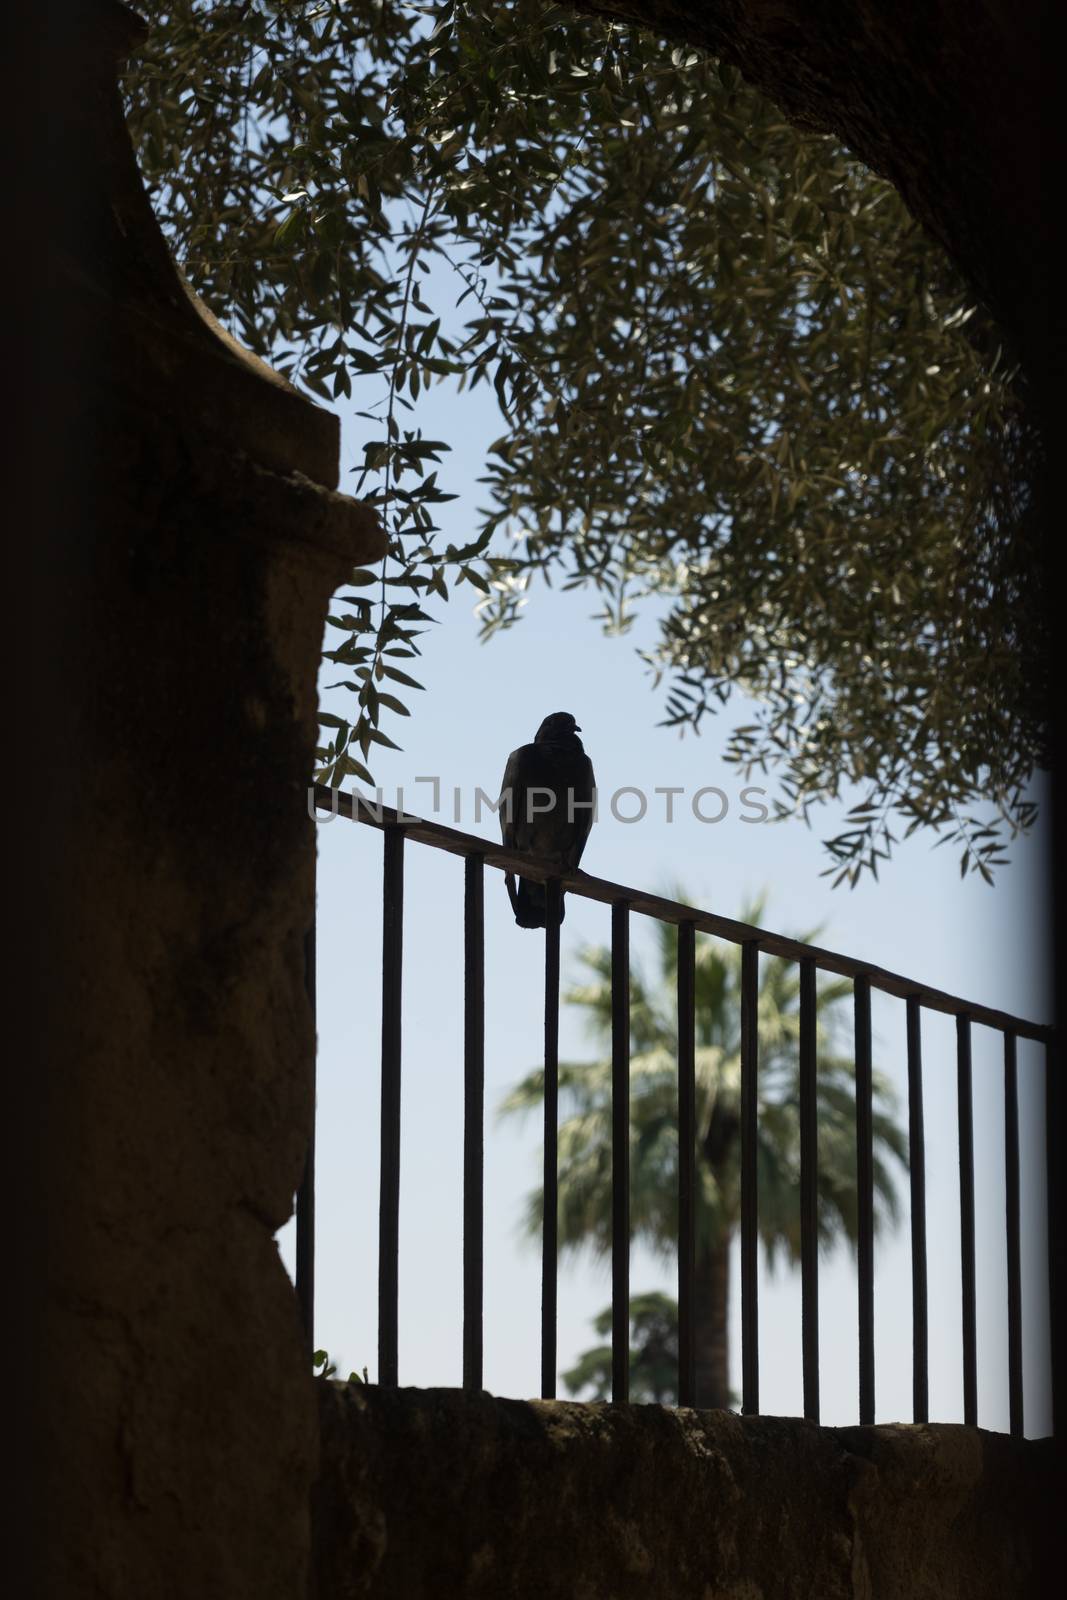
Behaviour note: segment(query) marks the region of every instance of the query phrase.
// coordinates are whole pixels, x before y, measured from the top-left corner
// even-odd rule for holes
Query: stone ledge
[[[329,1382],[318,1384],[323,1452],[313,1505],[317,1600],[649,1600],[1009,1600],[1041,1596],[1040,1572],[1051,1554],[1056,1458],[1052,1441],[1020,1441],[956,1425],[821,1428],[804,1420],[641,1406],[505,1400],[453,1390],[388,1390]]]
[[[77,336],[65,339],[64,381],[90,388],[114,389],[158,419],[179,419],[187,429],[197,425],[206,439],[216,437],[283,476],[297,470],[332,491],[338,483],[340,436],[339,417],[303,396],[289,381],[233,338],[190,287],[171,255],[154,216],[129,140],[115,79],[119,62],[144,43],[147,23],[118,0],[73,0],[54,90],[65,114],[49,119],[47,159],[77,202],[58,208],[50,261],[55,294],[65,302],[64,315],[76,318]],[[76,71],[77,81],[61,76]]]

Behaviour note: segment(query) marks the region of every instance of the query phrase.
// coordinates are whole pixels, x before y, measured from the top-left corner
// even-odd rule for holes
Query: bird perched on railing
[[[562,874],[576,872],[594,817],[595,781],[592,765],[578,736],[581,731],[572,714],[560,712],[544,718],[533,740],[510,753],[504,775],[499,809],[504,846],[557,861]],[[546,885],[507,873],[505,882],[518,925],[527,928],[546,927]],[[560,923],[564,914],[562,893],[560,897]]]

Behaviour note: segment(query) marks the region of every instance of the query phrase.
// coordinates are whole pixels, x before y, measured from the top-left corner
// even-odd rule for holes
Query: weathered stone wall
[[[336,492],[339,426],[219,331],[178,277],[151,215],[125,133],[115,81],[118,59],[138,38],[137,18],[111,0],[81,0],[56,43],[52,155],[71,192],[57,211],[51,422],[59,442],[40,626],[48,631],[58,767],[40,787],[47,828],[41,959],[45,978],[43,1159],[47,1265],[42,1344],[47,1594],[68,1600],[294,1599],[305,1594],[310,1552],[309,1494],[318,1448],[313,1382],[295,1300],[272,1235],[289,1215],[311,1130],[314,1039],[304,973],[304,936],[314,917],[314,825],[305,808],[315,740],[315,687],[327,598],[354,564],[379,559],[385,542],[371,511]]]
[[[450,1390],[392,1390],[319,1382],[322,1454],[315,1504],[317,1600],[710,1600],[1040,1600],[1059,1528],[1052,1441],[1024,1441],[950,1425],[824,1428],[799,1420],[638,1406],[502,1400]]]

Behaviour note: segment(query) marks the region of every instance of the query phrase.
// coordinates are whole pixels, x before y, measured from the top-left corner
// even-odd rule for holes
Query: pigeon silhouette
[[[558,712],[544,718],[532,742],[521,746],[510,754],[503,777],[500,814],[504,846],[558,861],[561,873],[576,872],[592,824],[595,781],[592,765],[579,737],[580,729],[571,713]],[[517,924],[525,928],[546,927],[546,892],[544,884],[507,873],[505,881]],[[559,921],[565,915],[561,893]]]

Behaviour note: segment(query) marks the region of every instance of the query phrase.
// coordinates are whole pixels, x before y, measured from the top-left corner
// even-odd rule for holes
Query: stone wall
[[[314,1504],[317,1600],[727,1600],[1040,1600],[1059,1530],[1052,1441],[1022,1441],[952,1425],[822,1428],[801,1420],[639,1406],[503,1400],[451,1390],[392,1390],[320,1381],[321,1463]]]
[[[141,34],[137,18],[112,0],[80,0],[55,40],[51,157],[68,190],[57,194],[50,413],[56,451],[39,626],[47,632],[57,768],[40,788],[45,834],[41,966],[44,982],[41,1159],[47,1278],[42,1321],[45,1593],[69,1600],[293,1599],[305,1594],[310,1553],[309,1494],[318,1449],[313,1380],[293,1292],[274,1243],[301,1177],[313,1111],[314,1024],[305,988],[304,937],[314,917],[315,827],[305,808],[316,734],[316,679],[328,596],[355,565],[380,558],[385,542],[373,512],[337,492],[338,424],[227,337],[179,278],[153,219],[126,136],[116,84],[117,62]]]

